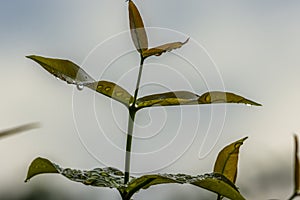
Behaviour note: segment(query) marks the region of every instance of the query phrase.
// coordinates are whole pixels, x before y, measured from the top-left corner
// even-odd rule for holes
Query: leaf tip
[[[188,37],[182,44],[184,45],[185,44],[190,40],[190,37]]]
[[[24,56],[29,59],[32,59],[36,56],[34,55],[26,55],[28,56]]]
[[[255,103],[255,106],[263,106],[263,105],[259,103]]]

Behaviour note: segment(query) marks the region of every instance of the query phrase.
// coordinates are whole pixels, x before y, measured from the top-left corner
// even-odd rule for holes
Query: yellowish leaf
[[[214,167],[214,172],[222,174],[232,182],[235,183],[237,174],[238,164],[239,149],[240,147],[247,138],[247,137],[244,138],[239,140],[227,146],[220,151],[216,160]]]
[[[191,92],[185,91],[175,91],[173,92],[169,92],[157,94],[150,95],[139,98],[136,102],[137,105],[136,105],[138,109],[154,106],[163,106],[186,105],[208,104],[223,103],[241,103],[249,105],[261,106],[261,104],[259,104],[253,101],[247,99],[243,97],[232,93],[216,91],[204,93],[204,94],[200,96]]]
[[[70,61],[61,59],[49,58],[38,56],[33,55],[26,57],[33,60],[42,66],[46,70],[56,77],[70,84],[73,84],[81,87],[85,86],[91,89],[107,96],[113,99],[122,103],[128,108],[131,101],[132,103],[133,98],[126,90],[114,83],[107,81],[96,81],[88,74],[84,70],[74,63]]]
[[[155,56],[159,56],[163,53],[171,51],[175,49],[180,48],[185,44],[188,42],[189,38],[186,41],[182,42],[177,42],[169,43],[159,46],[152,48],[149,49],[142,52],[142,56],[145,58],[155,55]]]
[[[48,58],[40,56],[32,55],[26,57],[33,60],[42,66],[43,68],[56,77],[71,84],[78,84],[88,82],[93,82],[94,80],[91,76],[84,71],[84,70],[74,63],[68,60],[52,58]]]
[[[262,105],[238,95],[234,94],[235,93],[226,92],[214,91],[210,91],[212,92],[208,92],[202,95],[201,96],[198,100],[199,103],[205,103],[203,104],[210,103],[241,103],[249,105],[260,106]]]
[[[130,103],[133,102],[133,98],[130,94],[130,93],[120,86],[114,83],[107,81],[97,81],[99,82],[94,82],[83,85],[85,86],[100,93],[117,101],[118,101],[123,104],[127,107],[129,107]]]
[[[143,21],[141,16],[137,8],[134,3],[130,0],[129,1],[128,5],[129,13],[129,19],[131,32],[131,36],[134,44],[138,52],[141,54],[146,50],[148,49],[148,40],[145,28],[144,27]]]
[[[35,176],[40,174],[51,173],[60,173],[60,167],[56,165],[50,161],[44,158],[39,158],[41,157],[34,159],[30,165],[28,170],[27,175],[25,182],[29,181],[31,178]]]

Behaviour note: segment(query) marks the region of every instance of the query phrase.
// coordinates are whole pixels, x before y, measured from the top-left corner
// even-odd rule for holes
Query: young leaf
[[[134,3],[130,0],[129,1],[128,6],[129,14],[129,18],[131,34],[132,39],[135,46],[138,52],[142,55],[143,51],[147,50],[148,46],[148,40],[145,28],[144,27],[143,21],[141,16],[137,8]]]
[[[93,90],[94,90],[117,101],[118,101],[123,104],[127,107],[129,107],[130,103],[133,102],[133,98],[130,94],[129,92],[128,92],[120,86],[114,83],[107,81],[97,81],[99,82],[94,82],[86,84],[83,85],[86,86]]]
[[[137,106],[138,110],[146,107],[157,106],[162,106],[185,105],[207,104],[224,103],[241,103],[249,105],[261,106],[261,104],[259,104],[253,101],[247,99],[243,97],[232,93],[215,91],[204,93],[204,94],[200,96],[191,92],[185,91],[177,91],[173,92],[170,92],[151,95],[140,98],[136,101]]]
[[[175,49],[180,48],[185,44],[188,42],[189,38],[186,41],[182,42],[178,42],[168,43],[163,45],[148,49],[142,52],[143,59],[144,58],[145,58],[155,55],[155,56],[159,56],[163,53],[171,51]]]
[[[97,187],[105,187],[118,189],[123,199],[129,200],[131,197],[141,189],[146,189],[153,185],[173,183],[184,184],[189,184],[197,186],[219,194],[233,200],[243,200],[245,199],[238,191],[234,184],[224,176],[221,174],[216,173],[194,176],[179,174],[145,175],[136,179],[132,177],[128,184],[125,185],[123,181],[125,175],[119,170],[111,167],[105,168],[97,168],[88,171],[84,171],[68,168],[64,169],[44,158],[36,158],[31,164],[29,168],[27,177],[25,181],[29,180],[36,175],[47,173],[58,173],[73,181]]]
[[[30,56],[25,56],[28,58],[33,60],[39,64],[46,70],[53,75],[58,78],[65,81],[70,84],[74,84],[78,85],[83,83],[96,81],[93,78],[77,65],[74,63],[68,60],[41,57],[41,56],[32,55]]]
[[[22,132],[30,130],[41,127],[39,123],[29,123],[31,124],[27,124],[16,127],[2,131],[0,131],[0,138],[5,137],[7,136],[16,134]]]
[[[223,148],[219,153],[217,158],[215,162],[214,168],[214,172],[222,174],[232,182],[235,183],[237,175],[238,161],[239,149],[240,147],[247,138],[247,137],[244,138],[239,140]]]

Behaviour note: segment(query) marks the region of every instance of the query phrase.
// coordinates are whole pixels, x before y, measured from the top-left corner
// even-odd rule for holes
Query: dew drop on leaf
[[[83,84],[77,84],[77,89],[81,91],[81,90],[85,89],[84,88]]]

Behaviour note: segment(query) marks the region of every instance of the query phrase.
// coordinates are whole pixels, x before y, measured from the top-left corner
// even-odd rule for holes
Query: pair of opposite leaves
[[[143,59],[154,55],[159,56],[163,53],[168,51],[172,51],[173,50],[181,47],[188,42],[189,38],[184,42],[177,42],[169,43],[152,48],[148,49],[148,40],[146,30],[145,30],[143,21],[139,12],[137,8],[134,3],[130,0],[129,1],[128,5],[129,11],[129,18],[131,34],[133,42],[137,50],[140,54]]]
[[[227,92],[213,91],[204,93],[200,96],[188,91],[176,91],[150,95],[140,98],[135,101],[135,105],[133,105],[134,99],[132,95],[120,86],[112,82],[103,80],[99,81],[96,81],[80,67],[71,61],[59,59],[48,58],[32,55],[27,57],[37,62],[45,69],[53,75],[68,83],[77,85],[78,86],[85,86],[117,101],[123,104],[128,108],[132,105],[138,110],[146,107],[155,106],[189,105],[219,103],[244,103],[244,104],[260,106],[261,105],[257,103],[235,94]],[[134,44],[142,59],[155,55],[158,56],[165,52],[181,47],[188,42],[188,38],[185,42],[177,42],[169,43],[156,47],[148,49],[148,39],[140,13],[134,3],[130,0],[128,4],[129,12],[129,19],[132,39]]]
[[[201,175],[193,176],[182,174],[160,174],[144,175],[138,178],[132,177],[126,186],[123,181],[125,175],[119,170],[111,167],[105,168],[97,168],[88,171],[84,171],[67,168],[64,169],[44,158],[36,158],[31,164],[28,170],[26,181],[30,180],[33,177],[40,174],[51,173],[57,173],[73,181],[97,187],[108,187],[117,189],[120,193],[123,199],[129,199],[141,189],[146,189],[154,185],[174,183],[181,184],[189,184],[209,190],[216,193],[221,197],[222,196],[235,200],[246,200],[239,192],[234,184],[236,179],[239,150],[240,147],[247,138],[247,137],[235,142],[227,146],[220,151],[216,160],[213,173]]]

